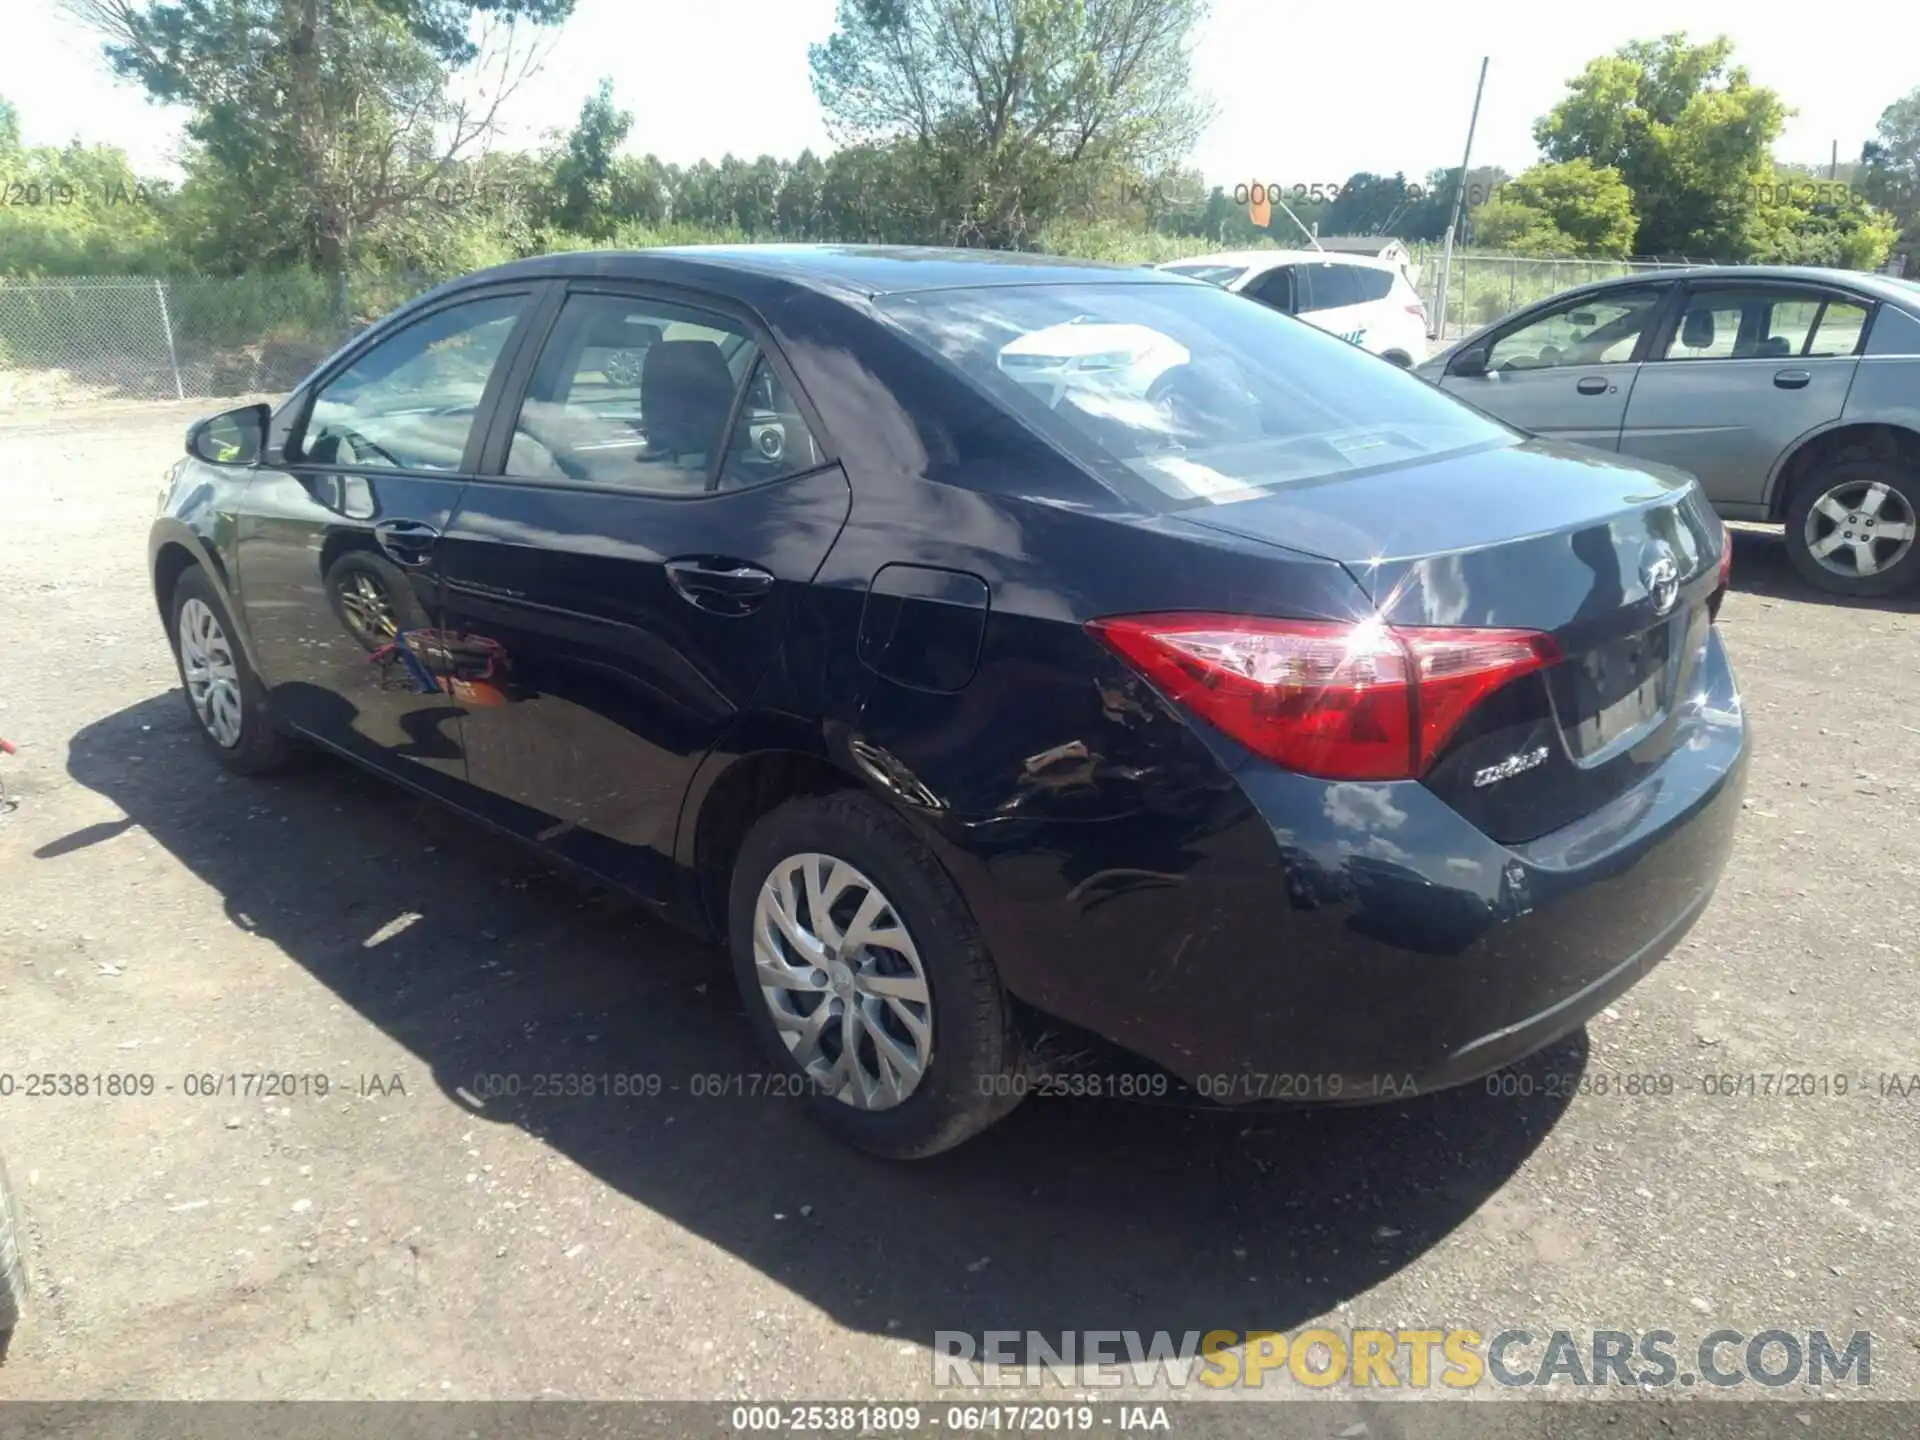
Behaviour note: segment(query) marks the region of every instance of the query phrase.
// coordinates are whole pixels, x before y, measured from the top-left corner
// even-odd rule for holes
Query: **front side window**
[[[526,303],[523,294],[476,299],[440,309],[374,344],[318,390],[299,445],[299,458],[317,464],[443,472],[459,471],[485,388]]]
[[[1435,387],[1309,325],[1294,324],[1266,307],[1209,287],[1110,283],[1016,286],[895,295],[878,303],[904,331],[1124,493],[1172,508],[1242,499],[1282,484],[1403,464],[1471,448],[1521,443],[1518,434]]]
[[[1295,313],[1294,267],[1281,266],[1251,281],[1241,293],[1284,313]]]
[[[775,480],[820,463],[814,439],[743,325],[728,318],[645,299],[599,294],[578,294],[568,297],[537,362],[516,422],[505,467],[508,477],[570,480],[658,494],[690,495]],[[743,386],[748,392],[730,431]]]
[[[1659,290],[1611,292],[1567,302],[1523,324],[1494,341],[1488,352],[1488,371],[1511,371],[1620,363],[1630,360],[1641,336],[1659,310],[1665,295]]]

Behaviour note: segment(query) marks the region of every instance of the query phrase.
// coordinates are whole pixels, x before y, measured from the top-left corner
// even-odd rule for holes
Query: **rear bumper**
[[[1148,1058],[1216,1098],[1368,1101],[1445,1088],[1494,1071],[1570,1032],[1640,978],[1678,943],[1709,902],[1731,847],[1745,783],[1749,735],[1724,651],[1715,637],[1703,669],[1706,682],[1675,749],[1636,788],[1575,824],[1524,845],[1493,842],[1418,783],[1325,783],[1250,761],[1233,774],[1238,786],[1180,815],[1146,814],[974,841],[948,854],[1013,992],[1037,1007]]]

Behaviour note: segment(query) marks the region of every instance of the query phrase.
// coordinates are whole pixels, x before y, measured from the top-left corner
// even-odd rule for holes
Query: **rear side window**
[[[1303,263],[1295,268],[1297,292],[1297,312],[1302,314],[1338,308],[1360,303],[1360,289],[1357,282],[1357,267],[1335,264]]]
[[[1669,360],[1709,359],[1738,360],[1850,355],[1856,350],[1868,314],[1865,306],[1842,299],[1767,289],[1702,291],[1689,297],[1688,304],[1662,358]]]
[[[1395,274],[1389,270],[1348,266],[1359,294],[1357,303],[1366,303],[1386,299],[1393,289]]]
[[[1810,356],[1850,356],[1858,349],[1861,333],[1868,319],[1868,310],[1864,305],[1848,301],[1834,300],[1828,303],[1811,338],[1811,343],[1805,353]]]
[[[575,481],[663,495],[694,495],[773,480],[819,463],[813,438],[743,326],[723,317],[648,300],[604,294],[574,294],[567,299],[538,359],[515,425],[505,469],[508,477]]]

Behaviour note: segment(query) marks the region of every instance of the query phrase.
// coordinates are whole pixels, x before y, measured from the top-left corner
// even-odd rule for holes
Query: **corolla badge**
[[[1656,615],[1664,616],[1672,610],[1677,600],[1679,580],[1679,567],[1670,550],[1663,544],[1643,568],[1643,578],[1647,591],[1653,602]]]
[[[1547,746],[1541,745],[1530,750],[1517,753],[1498,763],[1482,768],[1475,772],[1472,781],[1474,788],[1481,788],[1509,778],[1546,763],[1550,753]]]

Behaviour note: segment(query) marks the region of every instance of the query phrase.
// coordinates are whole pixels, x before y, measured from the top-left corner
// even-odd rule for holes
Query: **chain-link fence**
[[[288,390],[360,327],[434,283],[422,277],[350,277],[284,273],[268,275],[180,279],[95,277],[52,280],[0,280],[0,409],[135,400],[211,399]]]
[[[1445,333],[1437,343],[1452,343],[1519,308],[1571,288],[1608,279],[1705,262],[1632,260],[1620,261],[1538,258],[1455,250],[1447,290]],[[1439,246],[1416,251],[1417,285],[1432,320],[1439,320],[1438,294],[1444,254]]]
[[[328,276],[296,272],[233,277],[174,279],[111,277],[46,280],[0,280],[0,410],[124,400],[214,399],[286,391],[360,328],[437,281],[425,276]],[[1450,343],[1520,307],[1574,286],[1633,273],[1670,268],[1683,262],[1545,259],[1459,250],[1452,255],[1444,343]],[[1438,246],[1415,250],[1417,287],[1435,320],[1443,254]]]

